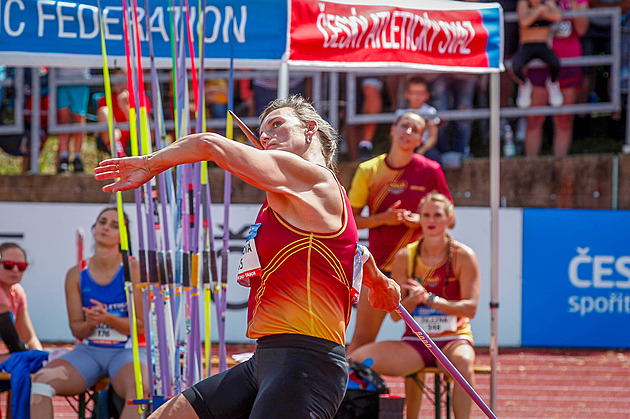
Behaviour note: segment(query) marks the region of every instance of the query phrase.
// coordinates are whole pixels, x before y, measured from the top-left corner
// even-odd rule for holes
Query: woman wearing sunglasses
[[[0,335],[11,353],[28,349],[42,349],[42,345],[35,333],[28,310],[26,293],[20,283],[28,265],[25,251],[16,243],[5,242],[0,245]],[[0,362],[8,358],[8,353],[0,356]]]

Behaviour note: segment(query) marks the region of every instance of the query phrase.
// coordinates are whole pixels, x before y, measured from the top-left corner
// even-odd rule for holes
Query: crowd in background
[[[611,69],[606,66],[563,66],[559,72],[551,66],[551,77],[547,65],[522,71],[523,51],[531,53],[532,43],[548,32],[549,42],[539,46],[560,59],[611,53],[611,18],[607,17],[547,19],[538,0],[500,0],[505,13],[518,12],[517,22],[505,22],[504,56],[507,70],[501,76],[501,107],[555,106],[585,103],[610,102]],[[357,78],[356,114],[394,113],[406,109],[418,109],[418,92],[411,92],[409,85],[423,84],[421,107],[430,110],[430,115],[419,111],[425,119],[429,118],[432,134],[417,151],[447,168],[460,167],[462,160],[488,155],[489,132],[486,120],[449,120],[434,117],[433,111],[460,110],[488,107],[489,75],[450,73],[424,74],[361,76]],[[587,115],[561,114],[550,116],[538,115],[500,120],[504,156],[550,154],[561,156],[573,153],[612,151],[618,150],[625,141],[625,132],[630,34],[630,0],[559,0],[553,3],[563,11],[602,7],[622,7],[621,73],[622,111]],[[57,88],[57,123],[83,124],[87,121],[104,122],[108,119],[102,86],[82,84],[68,85],[64,83]],[[365,161],[387,149],[387,124],[348,125],[343,121],[346,75],[342,75],[340,88],[341,138],[339,160]],[[254,116],[276,96],[278,80],[269,72],[261,72],[250,79],[237,79],[235,86],[235,110],[239,116]],[[85,132],[58,133],[56,173],[84,172],[81,149],[88,136]],[[30,109],[31,105],[29,93],[30,69],[26,69],[25,135],[0,135],[0,148],[11,156],[23,156],[23,171],[28,171]],[[224,118],[227,109],[228,81],[214,76],[205,82],[207,118]],[[128,121],[128,94],[124,86],[114,86],[114,120],[118,123]],[[0,124],[12,124],[14,97],[10,88],[0,86]],[[289,79],[289,92],[311,97],[312,89],[311,79],[295,72]],[[41,145],[46,141],[48,100],[47,69],[42,69]],[[58,80],[70,78],[82,81],[101,74],[100,70],[76,69],[58,69]],[[172,86],[166,83],[162,86],[167,120],[172,119]],[[117,129],[115,134],[119,152],[129,153],[128,132]],[[99,151],[112,154],[107,132],[94,133]],[[609,147],[580,146],[581,140],[605,140]],[[10,76],[13,69],[0,66],[0,82]],[[511,66],[514,56],[518,62],[516,76]]]

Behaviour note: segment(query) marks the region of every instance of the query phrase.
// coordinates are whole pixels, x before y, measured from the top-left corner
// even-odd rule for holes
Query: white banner
[[[13,203],[0,203],[0,242],[15,241],[27,250],[29,265],[22,282],[28,297],[29,311],[38,337],[44,341],[73,341],[68,324],[64,291],[65,275],[70,268],[77,263],[76,230],[81,227],[86,234],[85,254],[88,258],[92,251],[91,227],[94,223],[97,215],[106,205],[100,204]],[[520,346],[521,320],[522,209],[500,209],[500,252],[499,257],[500,303],[499,346]],[[472,321],[475,344],[482,346],[489,346],[490,320],[489,302],[490,290],[490,210],[486,208],[460,207],[457,211],[457,224],[452,233],[455,238],[472,247],[478,255],[482,281],[482,292],[476,317]],[[238,265],[249,226],[254,221],[260,205],[254,204],[232,204],[230,212],[230,227],[231,233],[227,295],[228,305],[241,306],[246,303],[249,290],[236,283]],[[228,309],[227,315],[226,338],[228,342],[251,342],[245,337],[246,319],[246,309]],[[222,248],[223,205],[216,204],[212,206],[213,227],[217,251]],[[402,336],[403,322],[393,323],[388,317],[381,330],[378,340],[398,340]],[[131,222],[130,229],[133,253],[138,254],[136,209],[134,204],[126,204],[125,209]],[[218,341],[215,310],[212,306],[212,341]],[[349,340],[352,335],[355,317],[353,314],[347,336]],[[360,236],[366,245],[367,231],[362,230]]]

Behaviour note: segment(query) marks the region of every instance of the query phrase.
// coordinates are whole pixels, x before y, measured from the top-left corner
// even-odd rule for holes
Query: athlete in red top
[[[464,244],[453,240],[447,230],[452,223],[454,214],[453,205],[445,195],[430,192],[422,201],[419,211],[424,234],[420,240],[410,244],[398,252],[392,265],[392,277],[397,280],[403,290],[402,304],[431,337],[435,344],[453,364],[466,380],[474,386],[474,371],[475,353],[469,319],[475,317],[480,293],[480,276],[476,253]],[[398,341],[383,341],[367,344],[357,349],[351,355],[354,361],[362,362],[369,357],[374,361],[372,367],[378,374],[407,377],[428,366],[438,366],[435,358],[423,342],[407,328],[402,339]],[[410,377],[405,379],[407,418],[417,418],[420,408],[422,392]],[[460,385],[453,387],[453,411],[456,419],[470,418],[472,401]],[[392,320],[401,320],[397,313],[392,313]]]
[[[340,185],[339,194],[346,202],[342,217],[343,221],[341,228],[329,234],[316,233],[300,229],[291,225],[265,203],[256,222],[261,224],[255,240],[266,245],[257,247],[262,269],[261,275],[251,279],[247,337],[256,339],[267,335],[289,333],[318,337],[344,345],[346,327],[350,317],[352,300],[349,291],[352,285],[353,258],[356,252],[357,232],[347,199]],[[308,274],[308,281],[304,281],[304,273]],[[281,305],[273,302],[282,301]]]
[[[96,180],[121,178],[102,189],[107,192],[137,188],[157,174],[175,165],[205,160],[212,161],[251,184],[266,191],[267,200],[259,219],[261,225],[252,227],[242,263],[245,270],[239,273],[239,282],[251,284],[249,335],[258,337],[256,353],[250,360],[198,383],[160,407],[151,417],[243,417],[256,418],[279,417],[332,418],[343,398],[348,376],[343,343],[343,332],[349,313],[351,289],[349,276],[355,255],[357,232],[349,217],[350,207],[333,172],[336,143],[336,132],[303,97],[293,96],[288,99],[273,101],[260,116],[261,150],[236,142],[214,133],[196,134],[184,137],[159,151],[145,156],[105,160],[95,170]],[[371,256],[363,269],[364,283],[370,290],[370,301],[374,306],[392,312],[400,303],[400,288],[395,282],[379,272]],[[290,324],[301,316],[298,326]]]

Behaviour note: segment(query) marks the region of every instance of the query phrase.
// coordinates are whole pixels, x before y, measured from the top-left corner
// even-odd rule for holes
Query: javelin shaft
[[[133,352],[133,362],[136,393],[139,398],[143,396],[143,391],[141,371],[139,356],[139,349],[138,334],[133,294],[129,292],[132,286],[130,269],[129,264],[129,243],[126,224],[122,207],[122,195],[119,191],[116,195],[121,248],[125,280],[125,288],[132,340]],[[109,109],[108,116],[108,132],[112,149],[113,155],[115,155],[116,142],[113,135],[113,118],[111,90],[111,82],[110,84],[106,47],[103,28],[103,19],[100,1],[98,1],[99,21],[99,27],[101,36],[101,40],[103,67],[105,81],[106,103]],[[142,413],[144,407],[140,406],[138,411]]]
[[[428,335],[408,312],[401,303],[395,310],[412,330],[417,337],[418,337],[437,359],[453,378],[466,392],[477,405],[486,415],[488,418],[497,419],[495,415],[492,411],[475,391],[472,387],[444,354],[435,344]]]

